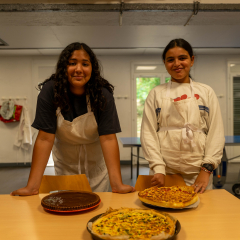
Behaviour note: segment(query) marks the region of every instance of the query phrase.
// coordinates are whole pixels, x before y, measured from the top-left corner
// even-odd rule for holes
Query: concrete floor
[[[5,168],[0,168],[0,194],[9,194],[13,191],[19,188],[25,187],[27,183],[30,170],[30,167],[9,167]],[[227,190],[229,192],[234,195],[233,191],[232,193],[232,189],[233,183],[237,183],[238,177],[239,167],[235,164],[231,164],[228,168],[231,173],[232,174],[228,174],[227,180],[223,187],[223,189]],[[128,184],[132,186],[135,186],[136,180],[136,166],[133,167],[133,178],[131,179],[130,165],[121,165],[121,169],[123,182],[124,184]],[[142,175],[147,175],[149,174],[149,170],[148,165],[140,165],[139,174]],[[44,174],[47,175],[54,175],[54,167],[46,167]]]

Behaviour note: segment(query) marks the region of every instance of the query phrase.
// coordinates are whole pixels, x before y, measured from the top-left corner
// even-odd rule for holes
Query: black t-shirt
[[[44,85],[38,97],[37,104],[35,119],[32,125],[32,127],[45,132],[55,134],[57,126],[56,106],[54,104],[54,81],[51,80]],[[103,94],[106,100],[106,103],[103,111],[99,110],[95,111],[94,114],[96,121],[98,125],[98,130],[99,136],[121,132],[121,130],[116,108],[114,99],[113,94],[109,92],[106,88],[102,88]],[[68,112],[62,114],[65,120],[72,122],[74,118],[87,113],[86,94],[79,96],[69,93],[69,97],[70,103],[72,107]]]

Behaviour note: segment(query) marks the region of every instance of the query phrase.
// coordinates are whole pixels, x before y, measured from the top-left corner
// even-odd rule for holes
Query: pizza
[[[170,208],[183,208],[188,206],[198,201],[198,197],[197,193],[194,192],[194,188],[190,186],[181,186],[163,187],[159,187],[159,188],[155,186],[155,187],[148,188],[142,191],[140,191],[138,195],[140,200],[145,203],[161,207]]]
[[[138,240],[136,239],[147,240],[153,239],[157,240],[163,239],[167,239],[173,236],[175,232],[175,225],[177,220],[168,214],[166,213],[159,212],[155,210],[135,209],[131,208],[113,209],[109,210],[94,222],[92,224],[91,229],[91,233],[99,239],[131,239]]]

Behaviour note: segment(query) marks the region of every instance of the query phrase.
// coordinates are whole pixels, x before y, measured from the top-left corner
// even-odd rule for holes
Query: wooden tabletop
[[[92,239],[86,228],[87,222],[93,217],[104,212],[109,207],[115,208],[126,207],[136,207],[145,208],[137,197],[138,192],[126,194],[119,194],[107,192],[105,193],[97,193],[100,197],[102,201],[98,207],[92,211],[73,214],[54,214],[44,211],[41,205],[41,200],[46,194],[24,197],[5,195],[0,195],[0,239],[13,240],[65,240],[69,239],[74,240],[85,240]],[[221,188],[221,190],[209,190],[200,195],[200,205],[195,209],[175,210],[169,209],[165,211],[177,218],[181,225],[181,230],[176,239],[177,240],[216,240],[235,240],[239,239],[240,233],[240,200]]]

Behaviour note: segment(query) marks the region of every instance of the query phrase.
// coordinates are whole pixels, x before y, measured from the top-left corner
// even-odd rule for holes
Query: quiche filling
[[[174,186],[170,187],[154,187],[148,188],[138,193],[139,198],[143,203],[150,204],[154,206],[162,207],[167,208],[174,208],[178,209],[187,207],[191,205],[193,205],[190,207],[197,207],[199,200],[198,194],[194,192],[194,188],[191,186]],[[192,204],[197,203],[194,205]]]
[[[106,235],[114,237],[121,236],[128,236],[128,239],[151,239],[151,237],[160,235],[164,232],[167,236],[173,234],[175,229],[175,224],[170,218],[158,213],[153,210],[142,210],[136,211],[132,209],[126,211],[117,211],[110,214],[102,217],[96,221],[93,225],[93,230],[95,234],[104,239]],[[110,237],[105,239],[111,239]]]
[[[139,196],[144,198],[147,199],[151,200],[155,202],[162,202],[160,201],[168,202],[172,202],[176,203],[185,202],[191,201],[194,195],[196,195],[196,194],[193,189],[188,190],[190,191],[183,190],[179,187],[175,186],[173,187],[162,187],[160,188],[156,187],[152,187],[144,190],[139,193]]]

